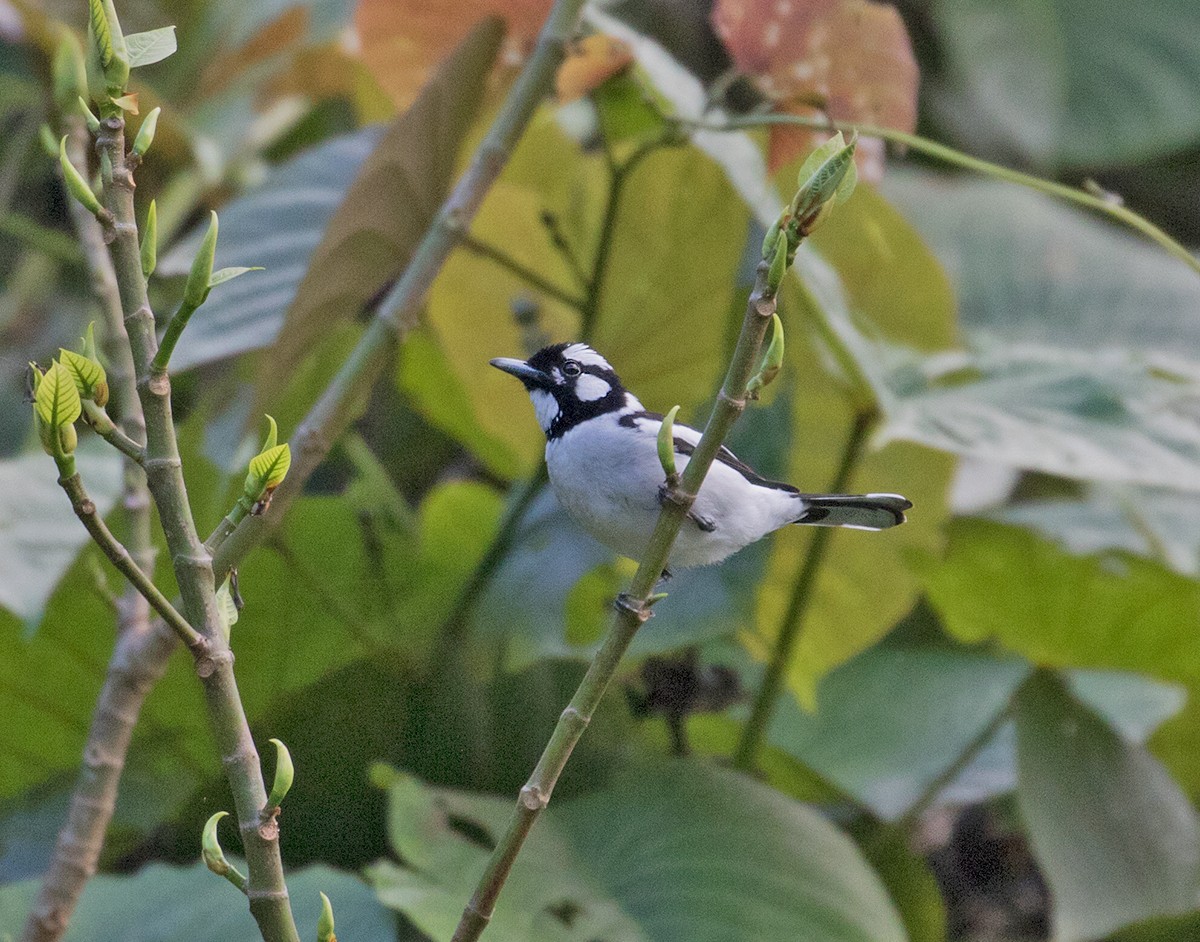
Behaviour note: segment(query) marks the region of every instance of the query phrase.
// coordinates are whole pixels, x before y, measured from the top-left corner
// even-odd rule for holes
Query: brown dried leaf
[[[894,7],[869,0],[718,0],[713,16],[715,28],[737,65],[782,112],[887,126],[911,132],[915,127],[919,74],[905,25]],[[771,132],[770,161],[773,170],[823,142],[828,135],[802,128],[777,126]],[[879,142],[865,142],[858,155],[859,168],[866,178],[877,180],[882,171],[883,149]]]
[[[467,31],[466,26],[489,14],[504,17],[507,31],[501,62],[514,63],[524,58],[552,4],[552,0],[360,0],[355,11],[355,24],[360,41],[362,59],[380,85],[400,108],[408,107],[435,66]]]
[[[336,321],[355,317],[376,294],[403,270],[441,203],[450,182],[461,145],[472,124],[504,33],[498,18],[488,18],[479,24],[439,69],[411,108],[395,121],[363,165],[347,195],[329,223],[286,317],[278,339],[264,366],[275,376],[288,376],[317,345],[317,341]]]
[[[599,86],[605,81],[620,73],[630,66],[634,58],[629,46],[620,40],[601,34],[592,34],[572,44],[556,75],[556,96],[559,103],[563,104],[576,100]]]

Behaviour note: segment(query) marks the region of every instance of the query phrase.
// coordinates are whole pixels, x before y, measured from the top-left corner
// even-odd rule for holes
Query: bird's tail
[[[864,495],[827,495],[797,494],[804,504],[804,511],[794,522],[799,524],[840,527],[875,531],[889,528],[904,523],[906,518],[904,512],[912,507],[912,503],[901,495],[876,493]]]

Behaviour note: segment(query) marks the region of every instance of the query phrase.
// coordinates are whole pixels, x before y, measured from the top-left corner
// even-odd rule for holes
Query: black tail
[[[799,524],[853,528],[876,531],[889,528],[904,523],[906,518],[904,512],[912,507],[912,503],[902,496],[893,494],[843,495],[825,495],[797,494],[804,501],[804,511],[794,522]]]

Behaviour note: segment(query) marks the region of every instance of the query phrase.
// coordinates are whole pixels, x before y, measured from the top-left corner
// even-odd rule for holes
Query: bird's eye
[[[579,364],[573,361],[569,361],[564,364],[563,373],[568,376],[574,377],[580,375],[581,371],[581,368]]]

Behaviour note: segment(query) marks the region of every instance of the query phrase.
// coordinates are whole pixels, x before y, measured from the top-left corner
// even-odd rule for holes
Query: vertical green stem
[[[118,635],[88,731],[80,770],[51,860],[21,934],[21,942],[55,942],[62,937],[87,882],[96,870],[108,825],[114,812],[120,777],[142,703],[165,669],[170,654],[176,647],[176,635],[160,620],[151,618],[149,602],[131,584],[118,601]],[[102,315],[104,349],[111,394],[109,406],[127,437],[141,443],[145,438],[144,424],[113,266],[101,228],[94,216],[75,200],[66,200]],[[124,462],[123,506],[126,524],[125,543],[136,567],[152,578],[156,553],[151,533],[150,499],[142,469],[132,460]],[[82,115],[76,112],[62,117],[68,156],[74,166],[86,175],[89,137]]]
[[[760,687],[754,700],[750,716],[743,729],[733,760],[736,768],[747,770],[753,769],[762,746],[778,699],[783,689],[788,667],[800,635],[818,574],[825,557],[834,529],[829,527],[816,527],[808,550],[801,564],[787,608],[780,624],[774,648]],[[830,493],[841,493],[847,490],[855,468],[862,455],[866,438],[876,418],[873,413],[859,411],[856,415],[837,470],[829,488]]]
[[[137,379],[137,387],[146,423],[146,475],[170,553],[187,620],[204,635],[210,650],[196,659],[196,669],[202,683],[211,726],[231,789],[250,874],[247,893],[252,913],[266,942],[298,942],[280,858],[277,823],[262,816],[267,799],[259,758],[248,726],[233,671],[233,656],[224,637],[216,598],[211,556],[197,533],[184,480],[171,408],[169,376],[151,371],[157,348],[154,317],[147,296],[134,210],[134,177],[126,158],[123,120],[117,116],[103,119],[96,143],[109,169],[103,182],[106,207],[113,216],[113,236],[110,247]]]
[[[735,350],[723,385],[703,434],[677,486],[669,488],[647,549],[627,593],[620,597],[613,623],[571,701],[564,710],[530,778],[520,792],[515,811],[492,854],[452,938],[452,942],[475,942],[488,925],[500,892],[535,821],[549,803],[553,789],[574,748],[587,727],[637,630],[651,615],[649,599],[663,571],[680,528],[723,441],[745,407],[745,390],[757,361],[762,342],[775,309],[775,292],[768,280],[768,264],[761,262]]]

